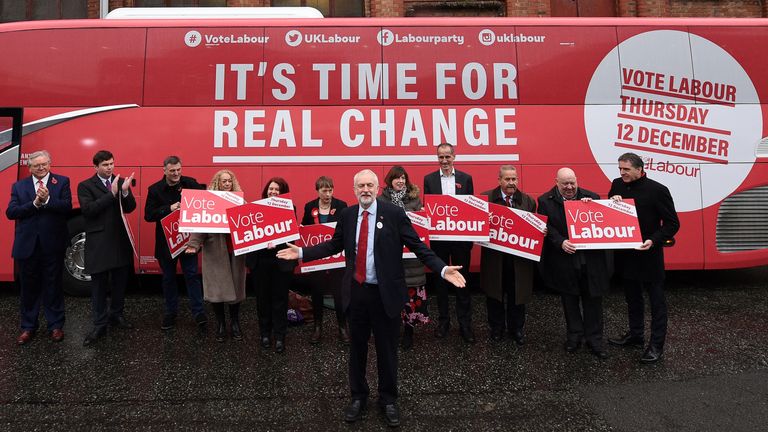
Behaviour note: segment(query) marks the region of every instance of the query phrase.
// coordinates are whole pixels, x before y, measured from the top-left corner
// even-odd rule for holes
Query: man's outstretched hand
[[[281,259],[288,260],[294,260],[299,259],[299,254],[300,248],[291,243],[285,243],[288,247],[277,252],[277,257]]]
[[[446,266],[446,270],[444,275],[444,279],[451,283],[455,286],[459,288],[464,288],[466,285],[466,281],[463,275],[459,271],[463,266]]]

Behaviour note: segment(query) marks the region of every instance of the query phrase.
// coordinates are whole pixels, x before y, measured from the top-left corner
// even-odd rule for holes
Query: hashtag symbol
[[[195,34],[193,34],[189,36],[189,41],[190,43],[194,43],[195,42],[197,38]]]

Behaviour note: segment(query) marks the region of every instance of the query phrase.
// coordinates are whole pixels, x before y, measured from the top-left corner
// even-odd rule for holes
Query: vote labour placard
[[[184,249],[191,235],[187,232],[179,232],[179,226],[180,210],[172,212],[161,220],[161,224],[166,241],[172,258],[176,258]]]
[[[429,242],[430,220],[425,211],[412,212],[408,211],[406,213],[411,221],[413,227],[421,241],[424,242],[427,247],[429,247]],[[404,245],[403,258],[416,258],[416,254],[412,252]]]
[[[242,192],[211,191],[207,190],[183,189],[181,199],[180,207],[179,232],[229,233],[226,209],[245,203]]]
[[[450,241],[466,241],[485,242],[489,241],[488,204],[486,196],[460,195],[436,195],[428,194],[424,196],[426,214],[431,219],[432,227],[429,234],[429,240]]]
[[[292,200],[288,198],[278,196],[263,199],[239,206],[228,208],[226,211],[233,248],[234,255],[241,255],[253,251],[267,248],[269,244],[280,244],[299,239],[299,231]]]
[[[484,247],[535,261],[540,261],[546,226],[547,217],[529,212],[501,205],[489,203],[490,241],[477,243]]]
[[[307,226],[301,225],[299,228],[300,237],[295,244],[300,247],[310,247],[324,242],[332,238],[336,227],[336,221],[330,223],[316,224]],[[300,262],[299,269],[301,273],[307,273],[336,268],[342,268],[346,266],[344,253],[343,251],[334,255],[316,260],[305,262]]]
[[[632,199],[622,201],[604,200],[596,200],[585,202],[579,200],[565,201],[566,222],[568,229],[569,239],[577,249],[625,249],[636,248],[642,244],[642,236],[638,224],[636,208]]]

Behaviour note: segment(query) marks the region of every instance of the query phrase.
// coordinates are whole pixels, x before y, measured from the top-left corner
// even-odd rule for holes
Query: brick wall
[[[623,17],[768,17],[768,0],[617,0],[617,15]],[[419,2],[423,3],[430,0],[365,0],[366,15],[372,17],[405,17],[407,5]],[[510,17],[551,16],[551,0],[506,0],[506,15]],[[266,6],[270,4],[270,0],[227,0],[227,5],[233,7]],[[434,15],[467,16],[467,11],[460,8],[452,7],[444,10],[434,9]],[[88,4],[88,13],[90,18],[99,18],[99,0],[86,0]],[[135,0],[109,0],[110,8],[134,6]],[[464,0],[469,3],[473,0]]]
[[[371,17],[400,17],[405,16],[405,8],[403,0],[368,0],[365,2],[370,4],[370,13],[369,11]]]

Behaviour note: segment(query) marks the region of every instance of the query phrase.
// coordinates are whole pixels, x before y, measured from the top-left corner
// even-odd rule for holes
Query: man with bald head
[[[576,200],[589,201],[600,198],[597,194],[579,187],[575,172],[569,168],[562,168],[557,171],[554,188],[538,198],[538,213],[547,216],[547,230],[542,257],[543,278],[549,287],[561,294],[567,330],[565,350],[570,353],[576,352],[584,340],[594,355],[601,359],[608,358],[603,341],[603,319],[602,298],[609,290],[609,277],[606,261],[606,250],[577,250],[569,240],[564,205],[565,200]]]

